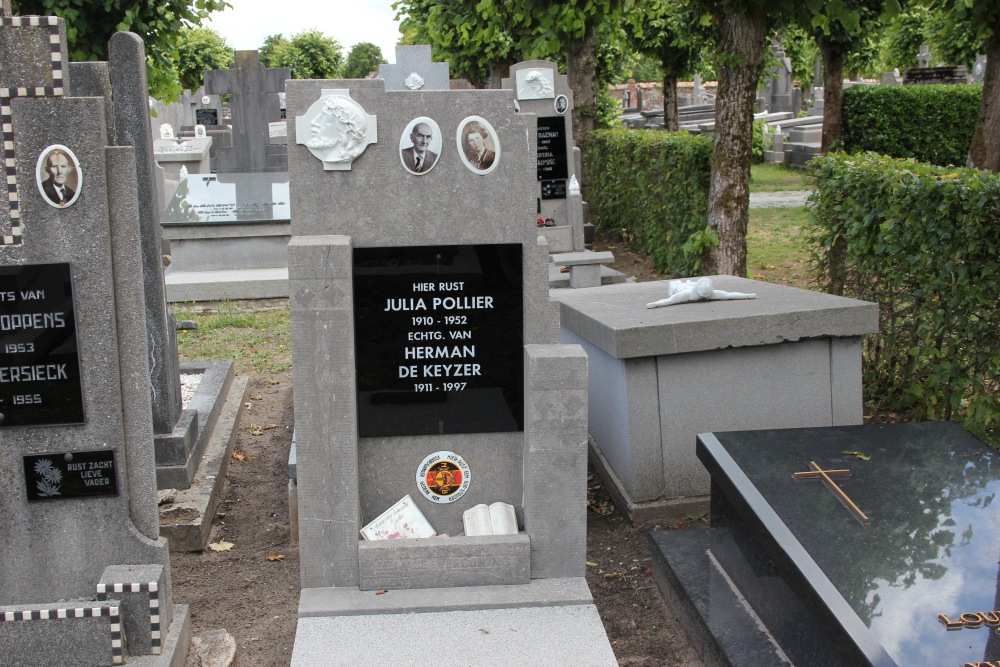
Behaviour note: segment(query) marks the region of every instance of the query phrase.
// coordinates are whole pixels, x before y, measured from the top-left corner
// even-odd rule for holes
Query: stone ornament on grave
[[[418,90],[424,87],[425,83],[423,78],[415,72],[413,72],[405,79],[404,84],[409,90]]]
[[[456,139],[458,150],[464,164],[473,172],[482,175],[489,174],[499,165],[501,150],[496,131],[487,120],[479,116],[468,116],[459,124],[456,134]]]
[[[531,70],[520,70],[516,72],[516,82],[517,98],[522,100],[541,99],[551,99],[555,97],[554,82],[554,74],[553,70],[533,69]]]
[[[323,89],[319,99],[301,116],[296,117],[296,143],[305,145],[314,156],[323,162],[324,170],[350,170],[353,162],[372,144],[377,143],[377,130],[376,117],[367,113],[350,95],[348,90],[329,90]]]
[[[75,203],[79,197],[82,187],[83,173],[76,155],[67,147],[59,144],[55,144],[48,147],[40,153],[36,166],[36,183],[44,201],[55,208],[64,209]]]
[[[429,172],[438,162],[443,143],[440,128],[434,120],[428,117],[419,117],[412,120],[403,131],[399,141],[401,162],[406,171],[415,175],[423,175]]]

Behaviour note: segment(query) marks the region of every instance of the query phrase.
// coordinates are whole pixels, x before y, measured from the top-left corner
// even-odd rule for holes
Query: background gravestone
[[[386,90],[450,90],[448,62],[432,62],[431,45],[423,45],[403,46],[398,44],[395,48],[395,64],[380,64],[377,77],[385,80]]]
[[[259,61],[257,51],[237,51],[234,65],[229,70],[211,70],[205,72],[205,90],[210,94],[229,94],[232,114],[232,147],[216,148],[216,163],[214,171],[218,173],[235,173],[287,171],[287,151],[284,146],[270,144],[269,123],[281,120],[278,93],[284,91],[285,81],[291,77],[289,68],[266,68]]]
[[[105,100],[98,97],[71,97],[70,80],[60,68],[66,57],[64,24],[54,17],[4,18],[0,27],[1,94],[11,86],[34,90],[36,97],[17,97],[8,105],[13,149],[6,154],[11,196],[20,215],[20,243],[0,246],[0,315],[6,324],[0,332],[0,376],[5,377],[0,405],[4,446],[0,451],[0,501],[5,517],[0,527],[0,619],[0,655],[16,664],[108,664],[121,657],[123,639],[132,655],[158,653],[187,636],[187,608],[172,605],[167,544],[159,535],[152,437],[149,361],[145,319],[135,154],[131,147],[109,145]],[[76,193],[68,205],[56,206],[44,197],[35,180],[54,146],[70,158]],[[49,621],[73,607],[82,609],[71,621]],[[102,593],[101,583],[120,587],[111,596]]]

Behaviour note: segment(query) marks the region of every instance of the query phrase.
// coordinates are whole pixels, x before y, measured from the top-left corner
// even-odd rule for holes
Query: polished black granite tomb
[[[1000,508],[994,504],[1000,487],[1000,456],[953,423],[930,423],[713,433],[698,437],[697,454],[712,476],[712,528],[693,535],[652,534],[657,581],[686,606],[689,616],[701,616],[703,640],[724,664],[851,665],[973,665],[1000,660]],[[809,470],[812,461],[825,470],[849,470],[851,475],[830,477],[870,521],[867,526],[857,519],[820,479],[794,479],[793,473]],[[739,595],[745,599],[770,636],[761,636],[740,610]],[[767,660],[747,661],[741,654],[758,650],[770,655]]]
[[[192,174],[180,181],[172,198],[168,203],[161,218],[161,223],[165,225],[189,225],[193,223],[220,224],[267,222],[288,222],[290,218],[290,204],[288,174],[280,172],[268,173]]]

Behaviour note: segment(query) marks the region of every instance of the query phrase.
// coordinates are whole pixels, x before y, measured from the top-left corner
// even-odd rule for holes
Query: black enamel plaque
[[[84,422],[84,412],[70,268],[68,263],[0,266],[0,415],[0,427],[31,426],[80,423]]]
[[[118,488],[115,456],[113,450],[84,451],[23,456],[24,472],[28,501],[34,501],[109,496],[118,496]]]
[[[522,257],[520,244],[459,245],[394,248],[359,248],[354,250],[355,349],[359,435],[366,437],[452,433],[516,431],[523,429]]]
[[[566,128],[566,119],[562,116],[553,116],[551,117],[538,117],[537,122],[537,181],[568,179]]]

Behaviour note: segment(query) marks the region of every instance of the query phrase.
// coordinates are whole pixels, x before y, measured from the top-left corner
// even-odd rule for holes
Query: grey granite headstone
[[[930,47],[926,44],[921,44],[919,52],[917,56],[918,66],[921,68],[927,68],[931,66],[933,55],[930,51]]]
[[[118,32],[109,41],[110,70],[115,118],[116,144],[135,148],[139,200],[145,204],[140,207],[140,220],[146,329],[148,338],[149,361],[154,433],[172,433],[181,413],[180,374],[174,320],[167,308],[163,275],[163,245],[160,224],[160,208],[153,204],[159,200],[150,130],[145,50],[141,38],[134,33]]]
[[[269,123],[281,120],[278,92],[284,92],[286,80],[291,77],[290,68],[266,68],[259,61],[257,51],[237,51],[234,65],[229,70],[211,70],[205,72],[205,90],[210,94],[227,94],[231,95],[232,123],[232,147],[217,147],[215,171],[219,173],[240,173],[274,171],[287,171],[287,147],[269,144]]]
[[[171,599],[167,542],[159,536],[150,397],[150,380],[135,152],[131,147],[109,146],[104,99],[70,96],[68,82],[64,89],[14,98],[8,109],[17,138],[8,171],[22,225],[21,243],[0,246],[5,315],[28,314],[44,327],[4,332],[0,372],[5,377],[1,424],[4,445],[0,450],[0,503],[5,515],[0,527],[0,654],[12,664],[39,664],[36,647],[45,645],[48,664],[73,664],[77,654],[121,657],[121,640],[137,653],[158,653],[171,633],[181,637],[186,610],[175,609]],[[3,18],[0,28],[0,70],[5,88],[22,76],[22,88],[39,71],[55,72],[53,53],[65,55],[64,21],[48,17]],[[125,564],[149,566],[147,582],[126,582],[147,592],[146,623],[121,623],[117,605],[93,602],[103,574],[112,567]],[[69,165],[67,183],[76,188],[68,203],[57,204],[36,181],[56,147]],[[103,619],[105,633],[75,632],[78,624],[48,621],[74,607],[86,607],[88,618]],[[78,391],[82,413],[62,417]],[[29,275],[45,280],[33,289],[18,282]],[[112,632],[123,626],[125,635],[115,647]],[[153,618],[152,592],[155,588],[158,613]]]
[[[431,45],[395,46],[395,64],[383,64],[379,66],[378,77],[385,80],[386,90],[450,90],[448,62],[432,62]]]
[[[572,116],[573,104],[573,90],[568,86],[567,76],[558,74],[558,64],[548,61],[524,61],[511,66],[509,77],[502,79],[502,88],[513,90],[521,113],[536,114],[538,130],[535,134],[538,162],[533,172],[536,178],[535,192],[537,216],[554,221],[556,227],[544,227],[538,231],[546,236],[551,252],[584,251],[583,215],[569,209],[574,205],[569,193],[571,177],[582,178],[576,168],[573,153],[574,145]]]

